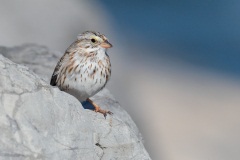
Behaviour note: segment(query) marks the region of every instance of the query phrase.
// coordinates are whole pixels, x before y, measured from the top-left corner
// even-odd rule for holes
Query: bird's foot
[[[101,109],[100,107],[91,100],[88,98],[87,101],[89,101],[94,107],[94,111],[97,112],[102,113],[104,116],[106,120],[106,118],[107,114],[111,115],[114,114],[110,111]]]
[[[112,115],[113,113],[112,112],[107,110],[103,110],[98,106],[94,106],[95,108],[95,110],[93,111],[101,113],[104,115],[105,119],[106,119],[107,114]]]

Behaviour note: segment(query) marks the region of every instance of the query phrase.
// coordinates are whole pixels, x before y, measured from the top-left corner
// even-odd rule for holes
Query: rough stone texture
[[[49,51],[46,47],[34,44],[24,44],[26,45],[9,48],[10,47],[0,47],[0,54],[1,54],[16,63],[25,65],[29,67],[32,71],[48,82],[49,82],[54,69],[56,65],[56,63],[63,54],[63,53],[58,52],[54,51]]]
[[[40,159],[61,160],[72,159],[95,160],[100,159],[104,160],[115,159],[126,160],[130,159],[139,160],[148,160],[150,158],[143,145],[140,134],[136,126],[128,114],[121,108],[119,104],[111,95],[108,90],[105,89],[92,98],[105,109],[109,109],[115,114],[112,116],[108,116],[106,120],[101,114],[88,110],[84,109],[78,100],[69,94],[62,92],[57,88],[49,85],[49,76],[55,66],[54,62],[58,59],[60,54],[56,53],[50,52],[45,47],[34,45],[24,45],[26,46],[11,48],[0,48],[0,53],[18,63],[25,63],[28,67],[14,63],[0,55],[0,146],[0,159]],[[43,79],[27,68],[29,67],[43,78]]]

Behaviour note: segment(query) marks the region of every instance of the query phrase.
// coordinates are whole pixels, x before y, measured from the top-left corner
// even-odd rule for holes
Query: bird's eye
[[[91,41],[92,43],[96,43],[96,39],[92,38]]]

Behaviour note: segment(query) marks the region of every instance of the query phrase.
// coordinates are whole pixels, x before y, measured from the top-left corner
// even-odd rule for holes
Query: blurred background
[[[35,43],[46,46],[51,49],[64,53],[65,49],[75,40],[78,34],[86,30],[95,30],[105,34],[114,47],[108,51],[112,64],[112,78],[107,87],[120,103],[129,113],[137,125],[144,139],[146,148],[153,160],[224,160],[228,159],[235,160],[240,159],[240,51],[240,1],[236,0],[227,1],[221,0],[204,0],[200,1],[194,0],[160,0],[156,1],[132,0],[123,0],[119,1],[105,0],[96,1],[92,0],[43,0],[39,1],[25,0],[19,1],[0,0],[0,45],[10,47],[28,43]]]

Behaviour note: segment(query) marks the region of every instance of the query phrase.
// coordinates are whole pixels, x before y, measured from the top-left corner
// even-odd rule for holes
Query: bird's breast
[[[65,91],[68,92],[76,97],[80,99],[84,99],[94,95],[102,89],[104,88],[110,78],[111,74],[111,65],[109,57],[107,55],[102,58],[96,57],[94,56],[90,57],[90,56],[82,61],[78,61],[78,64],[76,63],[71,72],[70,72],[65,80],[64,85],[65,86],[67,87]]]

